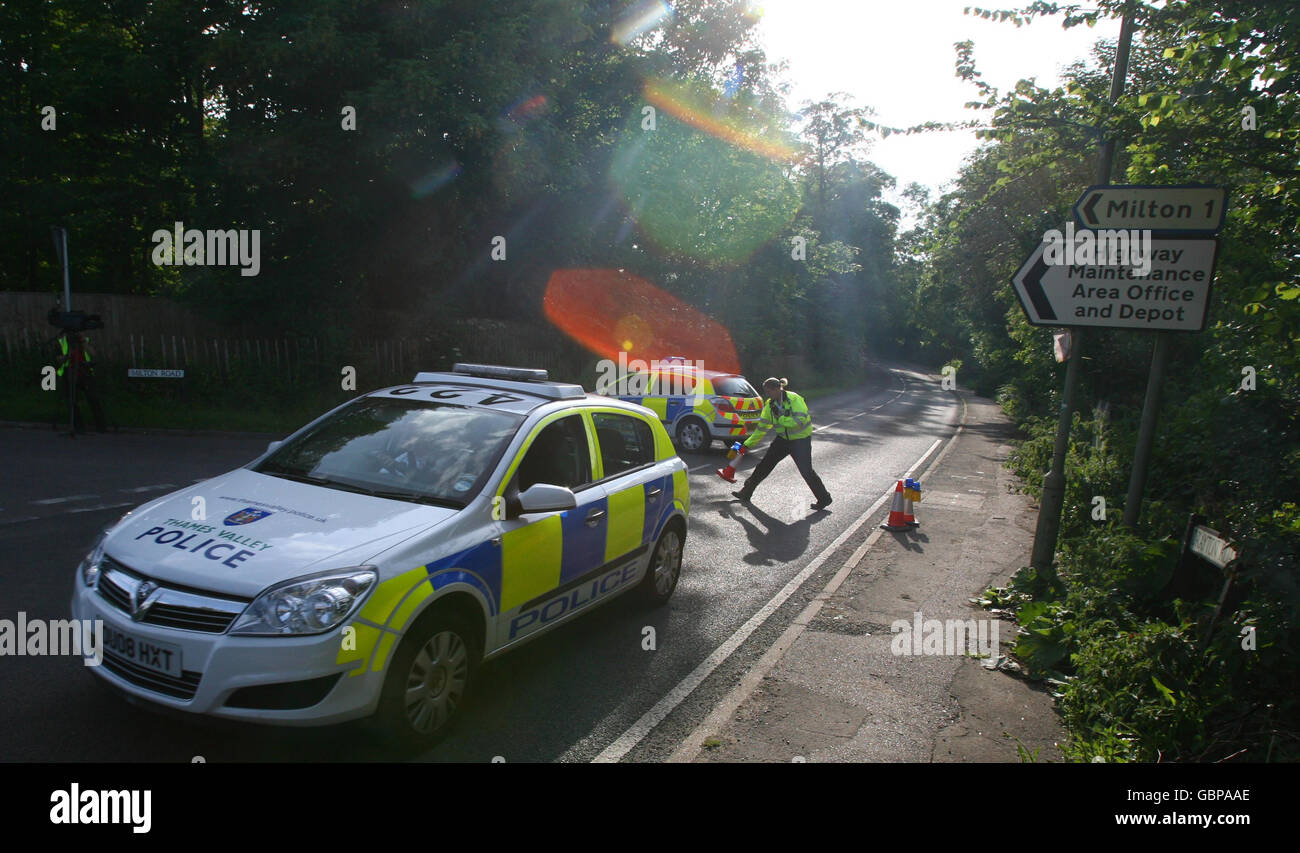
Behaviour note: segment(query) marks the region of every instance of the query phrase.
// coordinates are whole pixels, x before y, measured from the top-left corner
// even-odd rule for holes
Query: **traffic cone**
[[[913,528],[919,527],[919,523],[915,518],[913,512],[913,502],[921,499],[919,482],[907,477],[904,486],[904,518],[906,525]]]
[[[901,532],[909,529],[904,513],[904,487],[903,480],[898,480],[893,500],[887,523],[880,525],[884,529],[891,532]]]
[[[740,442],[733,443],[733,445],[729,454],[730,460],[724,468],[715,471],[720,477],[730,483],[735,483],[735,470],[740,461],[747,452],[747,448]]]

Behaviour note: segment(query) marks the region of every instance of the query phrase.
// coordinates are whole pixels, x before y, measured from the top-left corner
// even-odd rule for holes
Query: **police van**
[[[548,381],[545,371],[457,364],[452,373],[419,373],[411,383],[362,395],[307,425],[246,466],[142,505],[104,532],[78,568],[72,603],[75,618],[104,621],[103,663],[92,671],[121,691],[174,709],[229,718],[296,725],[326,724],[370,715],[411,745],[429,745],[447,730],[472,688],[478,665],[630,590],[659,605],[669,599],[679,580],[690,502],[687,472],[657,417],[642,407],[586,393],[580,386]]]

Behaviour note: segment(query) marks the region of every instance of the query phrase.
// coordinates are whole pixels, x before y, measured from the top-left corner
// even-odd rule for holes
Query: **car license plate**
[[[158,643],[128,634],[110,627],[106,624],[104,628],[104,647],[129,662],[146,669],[179,678],[182,674],[180,647],[168,644]]]

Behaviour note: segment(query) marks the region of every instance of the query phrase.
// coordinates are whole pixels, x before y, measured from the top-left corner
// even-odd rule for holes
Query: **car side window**
[[[591,482],[591,467],[585,428],[581,416],[576,414],[559,419],[548,425],[536,436],[517,470],[517,487],[521,492],[539,482],[576,489]]]
[[[628,415],[596,412],[592,415],[604,468],[604,476],[608,478],[622,472],[654,461],[655,455],[652,429],[644,420]]]

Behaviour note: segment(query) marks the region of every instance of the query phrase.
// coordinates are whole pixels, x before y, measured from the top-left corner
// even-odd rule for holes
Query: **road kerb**
[[[689,763],[698,756],[705,740],[717,734],[732,717],[815,618],[826,602],[839,588],[883,534],[883,529],[877,527],[814,598],[728,694],[673,752],[666,761],[670,763]],[[921,479],[935,469],[955,444],[964,427],[967,414],[966,401],[962,395],[962,414],[958,427],[946,441],[942,451],[915,478]],[[891,486],[849,530],[856,531],[864,520],[873,516],[894,493]],[[918,470],[935,448],[933,444],[912,468]]]

